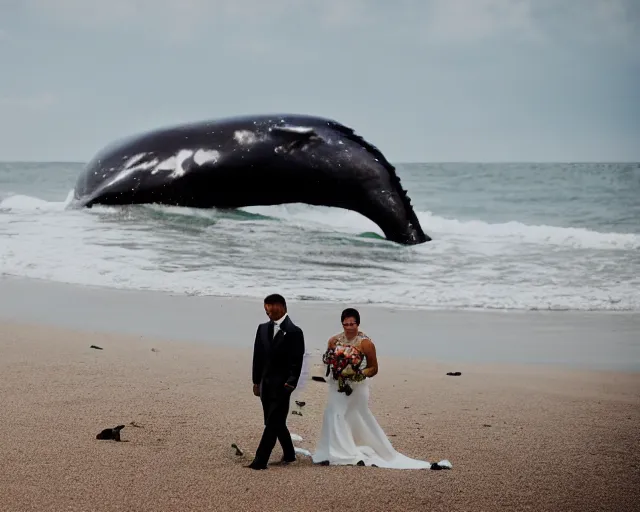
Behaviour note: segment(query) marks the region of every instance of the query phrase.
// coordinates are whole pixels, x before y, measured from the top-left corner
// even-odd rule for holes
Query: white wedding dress
[[[328,397],[323,419],[320,437],[312,457],[313,462],[334,465],[361,465],[395,469],[431,469],[431,462],[410,458],[396,451],[368,407],[369,393],[369,378],[359,382],[350,382],[353,392],[350,396],[338,391],[338,383],[331,375],[327,378],[328,388]],[[360,332],[354,341],[348,341],[343,332],[337,341],[344,345],[352,345],[357,348],[366,335]],[[449,461],[441,461],[445,464]]]

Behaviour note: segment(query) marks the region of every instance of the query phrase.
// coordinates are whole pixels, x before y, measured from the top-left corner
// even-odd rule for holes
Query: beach
[[[357,507],[371,511],[416,510],[637,510],[640,489],[640,316],[634,313],[425,311],[362,305],[363,328],[377,344],[381,372],[372,380],[371,408],[396,449],[409,456],[433,462],[448,459],[454,468],[441,471],[315,466],[303,454],[293,465],[256,472],[245,468],[263,433],[260,401],[251,394],[251,354],[256,325],[266,319],[260,300],[180,295],[79,286],[3,277],[0,281],[0,397],[4,429],[0,441],[0,511],[184,511],[188,510],[245,511],[326,511]],[[312,452],[321,426],[327,386],[308,377],[323,374],[319,354],[327,338],[340,329],[339,314],[344,305],[300,301],[289,303],[290,317],[305,330],[309,365],[295,398],[306,403],[288,418],[290,431],[302,437],[295,445]],[[125,425],[121,443],[95,439],[103,428]],[[277,444],[272,461],[282,456]],[[233,442],[245,452],[237,456]]]

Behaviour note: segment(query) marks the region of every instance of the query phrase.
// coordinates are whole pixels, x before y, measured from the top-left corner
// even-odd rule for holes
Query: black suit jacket
[[[252,375],[253,383],[262,387],[267,386],[275,390],[279,387],[284,388],[284,383],[296,388],[301,373],[305,348],[303,331],[287,316],[281,324],[278,334],[272,339],[273,327],[267,322],[259,325],[256,334],[254,345]]]

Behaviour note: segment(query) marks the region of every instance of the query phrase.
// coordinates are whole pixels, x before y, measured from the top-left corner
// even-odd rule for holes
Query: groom
[[[289,411],[291,393],[296,388],[301,373],[305,348],[303,331],[291,321],[287,313],[286,299],[278,294],[271,294],[264,299],[264,309],[271,321],[258,325],[254,346],[252,375],[254,395],[260,397],[263,407],[265,428],[254,459],[247,467],[258,470],[266,469],[269,458],[277,440],[281,443],[283,453],[282,463],[287,464],[296,460],[294,446],[286,422]]]

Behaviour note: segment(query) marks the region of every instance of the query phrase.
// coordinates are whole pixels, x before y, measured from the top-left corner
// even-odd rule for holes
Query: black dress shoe
[[[254,461],[244,467],[256,470],[266,470],[267,468],[267,466],[265,465],[259,464]]]

